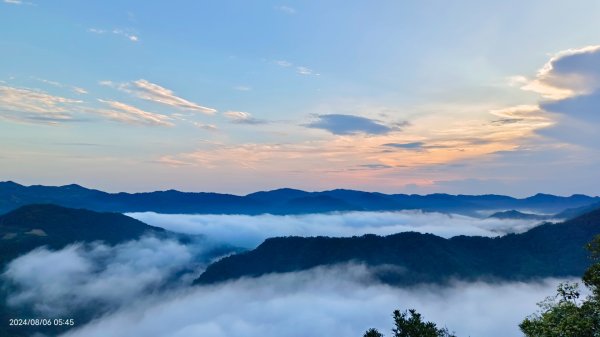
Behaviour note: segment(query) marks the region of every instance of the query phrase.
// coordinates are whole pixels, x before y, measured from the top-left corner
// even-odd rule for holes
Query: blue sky
[[[313,190],[344,188],[403,193],[499,193],[522,196],[541,192],[564,194],[581,193],[598,194],[599,137],[597,132],[600,73],[599,39],[600,3],[593,1],[504,1],[500,2],[462,1],[367,2],[361,1],[35,1],[3,0],[0,4],[0,179],[30,184],[57,184],[76,183],[111,191],[141,191],[170,188],[193,191],[212,191],[242,193],[285,186]]]

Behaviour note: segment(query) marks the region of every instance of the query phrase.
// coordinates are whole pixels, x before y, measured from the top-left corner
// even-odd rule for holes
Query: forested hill
[[[501,195],[465,195],[431,194],[427,195],[389,194],[340,189],[316,192],[310,192],[286,188],[269,191],[257,192],[242,196],[227,194],[199,192],[183,192],[172,190],[141,193],[109,193],[84,187],[74,184],[62,186],[43,186],[39,185],[25,186],[10,181],[0,183],[0,214],[28,204],[49,203],[74,208],[83,208],[96,211],[109,212],[139,212],[217,214],[296,214],[341,211],[391,211],[415,209],[443,212],[475,215],[482,211],[522,210],[550,214],[561,212],[567,209],[576,209],[596,204],[600,206],[600,198],[581,195],[574,195],[566,197],[542,194],[520,199]]]
[[[0,266],[21,254],[43,245],[56,249],[61,248],[68,244],[76,242],[90,242],[99,240],[110,244],[114,244],[137,238],[146,233],[163,233],[164,229],[147,225],[142,222],[127,216],[115,213],[101,213],[80,209],[72,209],[54,205],[29,205],[0,216]]]
[[[454,278],[468,280],[487,278],[506,280],[520,280],[545,277],[580,276],[589,263],[584,245],[600,232],[600,210],[596,210],[571,220],[557,224],[544,224],[521,234],[511,234],[496,238],[457,236],[448,240],[434,235],[409,232],[382,237],[374,235],[346,238],[314,237],[284,237],[268,239],[255,249],[251,251],[227,257],[209,266],[195,282],[205,284],[246,277],[255,277],[266,274],[299,271],[315,267],[354,262],[371,266],[379,279],[390,284],[413,284],[423,282],[444,282]]]

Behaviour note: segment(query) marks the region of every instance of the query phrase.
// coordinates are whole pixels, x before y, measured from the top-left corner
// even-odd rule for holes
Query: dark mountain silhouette
[[[397,285],[427,282],[445,282],[452,279],[472,280],[482,278],[509,280],[522,280],[545,277],[580,276],[589,264],[584,245],[600,232],[600,210],[596,210],[568,221],[557,224],[544,224],[521,234],[512,234],[495,238],[461,236],[445,239],[434,235],[409,232],[382,237],[374,235],[346,238],[316,237],[284,237],[268,239],[254,250],[227,257],[209,266],[195,283],[208,284],[245,277],[255,277],[266,274],[300,271],[320,266],[334,265],[352,262],[371,266],[380,280]]]
[[[436,194],[424,195],[388,194],[339,189],[330,191],[312,192],[290,189],[282,189],[252,193],[245,196],[203,192],[195,193],[172,190],[141,193],[108,193],[72,184],[58,187],[37,185],[25,186],[12,182],[0,182],[0,214],[28,204],[50,203],[73,208],[81,208],[105,212],[137,212],[152,211],[162,213],[213,214],[247,214],[251,215],[264,213],[281,214],[296,214],[338,211],[384,211],[415,209],[476,215],[481,211],[496,211],[509,209],[520,210],[529,210],[542,213],[556,213],[571,208],[583,207],[600,202],[600,198],[581,195],[565,197],[541,194],[522,199],[498,195],[481,195],[477,196],[463,195]]]
[[[507,211],[497,212],[489,216],[489,218],[506,219],[511,219],[532,220],[547,220],[553,218],[553,216],[528,213],[521,212],[514,210]]]
[[[100,241],[112,245],[135,239],[148,234],[184,241],[192,238],[188,236],[182,236],[168,232],[161,228],[150,226],[130,217],[116,213],[103,213],[80,209],[73,209],[49,204],[25,205],[0,217],[0,270],[4,269],[7,263],[15,258],[41,246],[45,246],[52,249],[60,249],[72,243]],[[0,318],[4,323],[0,328],[0,336],[12,336],[19,337],[43,335],[48,336],[57,336],[71,328],[70,326],[8,326],[9,319],[20,318],[38,317],[40,315],[26,306],[8,307],[7,298],[13,288],[8,283],[3,283],[0,287]],[[217,257],[239,251],[237,248],[224,245],[211,248],[204,256],[199,256],[197,261],[207,262]],[[72,313],[69,318],[74,318],[77,324],[84,324],[94,318],[98,312],[96,307]],[[65,190],[75,190],[77,194],[84,195],[95,192],[78,187],[68,186]]]
[[[554,218],[561,219],[570,219],[579,216],[597,209],[600,209],[600,201],[599,203],[595,203],[579,207],[571,208],[565,210],[561,212],[554,215]]]
[[[274,190],[270,191],[262,191],[249,194],[246,197],[250,198],[257,201],[267,204],[282,204],[296,198],[300,198],[308,196],[312,193],[296,189],[286,188],[282,188]]]
[[[142,222],[124,215],[115,213],[101,213],[80,209],[73,209],[47,204],[24,206],[8,213],[0,216],[0,266],[18,256],[40,246],[47,246],[53,249],[59,249],[73,242],[90,242],[100,240],[110,244],[114,244],[129,240],[135,239],[146,233],[151,233],[155,234],[164,233],[164,229],[147,225]]]

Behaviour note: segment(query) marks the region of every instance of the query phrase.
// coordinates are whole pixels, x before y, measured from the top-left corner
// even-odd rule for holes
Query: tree
[[[393,312],[395,327],[392,331],[394,333],[393,337],[457,337],[452,334],[445,328],[438,328],[434,322],[423,322],[422,315],[412,308],[407,311],[401,312],[398,309]],[[381,333],[375,329],[369,329],[362,337],[384,337]]]
[[[368,330],[367,330],[363,336],[364,337],[384,337],[382,333],[381,333],[376,329],[372,328]]]
[[[436,324],[432,322],[424,322],[422,319],[422,315],[414,309],[409,309],[408,311],[400,312],[399,310],[395,310],[393,314],[395,323],[395,328],[393,329],[394,337],[455,337],[444,328],[437,328]]]
[[[519,326],[523,333],[528,337],[600,337],[600,236],[596,236],[588,246],[593,263],[584,274],[583,279],[584,285],[591,290],[592,294],[585,299],[581,300],[578,283],[563,283],[558,286],[557,294],[538,304],[541,310],[539,313],[527,317]]]

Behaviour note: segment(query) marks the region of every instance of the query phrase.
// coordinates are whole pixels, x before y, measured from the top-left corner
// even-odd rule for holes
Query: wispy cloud
[[[291,62],[283,60],[279,60],[275,61],[275,64],[282,67],[291,67],[293,64]]]
[[[308,67],[304,66],[294,65],[294,63],[284,60],[277,60],[273,62],[279,66],[283,68],[290,68],[294,67],[295,70],[297,74],[307,76],[311,75],[314,76],[319,76],[320,74],[315,72],[315,71]]]
[[[73,120],[73,112],[79,109],[81,101],[54,95],[38,90],[26,88],[18,88],[7,86],[0,86],[0,116],[9,120],[34,123],[53,124]]]
[[[119,29],[114,29],[110,30],[95,28],[90,28],[89,27],[88,32],[96,34],[104,34],[109,33],[120,36],[124,37],[130,41],[133,42],[137,42],[139,41],[139,37],[138,35],[133,33],[129,30]]]
[[[88,31],[89,32],[97,34],[103,34],[107,32],[107,31],[103,29],[93,28],[89,28]]]
[[[99,113],[110,119],[128,124],[143,125],[170,126],[174,125],[170,120],[172,119],[165,115],[145,111],[130,105],[116,101],[98,99],[99,101],[111,107],[113,109],[102,109],[98,110]]]
[[[239,91],[249,91],[253,89],[249,86],[241,85],[239,85],[232,88]]]
[[[207,124],[196,122],[192,123],[197,127],[201,129],[209,131],[213,131],[213,132],[218,130],[217,126],[212,124]]]
[[[29,2],[25,2],[21,0],[3,0],[3,2],[8,4],[15,5],[24,5],[22,4],[29,5],[33,5],[33,3]]]
[[[80,87],[72,87],[72,89],[75,93],[82,94],[87,94],[88,92],[87,90]]]
[[[160,104],[181,109],[199,112],[207,114],[213,114],[218,110],[211,108],[205,107],[185,99],[178,96],[171,90],[154,83],[148,81],[144,79],[140,79],[132,82],[122,83],[116,83],[109,81],[100,81],[100,85],[110,86],[133,95],[139,98]]]
[[[292,15],[297,13],[297,11],[295,8],[288,6],[283,5],[281,6],[274,7],[278,10],[284,13]]]
[[[312,69],[306,67],[300,66],[298,67],[296,67],[297,73],[301,75],[320,75],[315,73],[314,72]]]
[[[538,105],[520,105],[516,106],[500,109],[495,109],[490,111],[490,113],[502,118],[491,122],[495,124],[514,124],[521,123],[529,127],[537,129],[549,126],[553,124],[552,120],[548,116]]]
[[[67,88],[73,92],[79,94],[86,94],[89,92],[83,88],[75,86],[65,84],[55,81],[45,79],[36,77],[32,78],[36,80],[49,85],[61,88]]]
[[[264,120],[255,118],[251,114],[247,112],[237,111],[229,111],[224,113],[224,115],[231,123],[240,124],[249,124],[253,125],[260,124],[264,124],[267,122]]]

